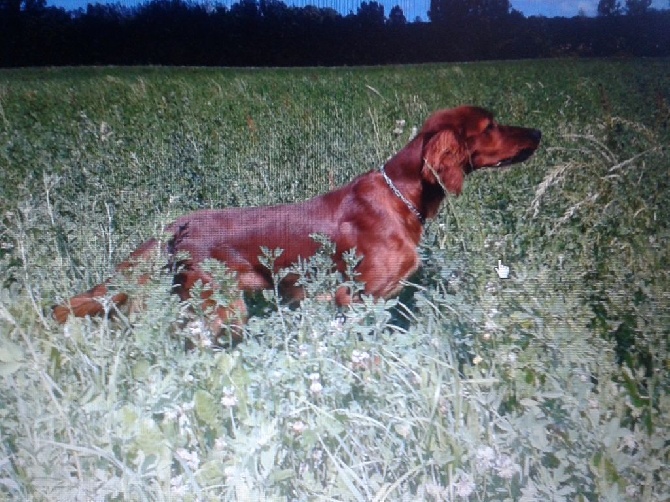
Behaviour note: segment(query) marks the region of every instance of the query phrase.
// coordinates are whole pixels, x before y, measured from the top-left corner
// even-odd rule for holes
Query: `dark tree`
[[[42,13],[46,8],[46,0],[25,0],[21,3],[23,3],[23,10],[28,13]]]
[[[362,25],[371,26],[380,26],[385,23],[384,6],[375,1],[367,2],[363,1],[357,11],[357,17]]]
[[[290,10],[284,2],[277,0],[260,0],[259,6],[260,12],[263,18],[275,21],[285,20],[286,18],[290,16]]]
[[[430,9],[428,13],[429,19],[433,22],[441,23],[453,20],[461,20],[469,18],[490,19],[499,19],[509,15],[511,8],[510,0],[431,0]]]
[[[400,6],[396,5],[391,10],[389,14],[388,23],[389,26],[403,26],[407,24],[407,20],[406,19],[403,11]]]
[[[2,31],[1,37],[4,35],[10,42],[14,36],[21,18],[22,12],[21,13],[22,0],[0,0],[0,28]]]
[[[527,18],[511,8],[509,0],[431,0],[429,16],[433,23],[408,22],[401,8],[396,4],[386,18],[381,0],[364,0],[356,12],[344,16],[332,8],[287,6],[288,0],[237,0],[228,8],[219,3],[207,6],[196,0],[150,0],[133,7],[92,1],[86,8],[71,12],[48,6],[49,0],[0,0],[0,66],[161,64],[239,66],[269,66],[389,64],[565,56],[607,57],[612,55],[662,57],[670,56],[670,10],[652,9],[650,0],[598,0],[598,18]]]
[[[16,15],[20,14],[21,8],[22,0],[0,0],[0,13],[6,14],[10,12]]]
[[[648,12],[652,2],[652,0],[626,0],[626,11],[628,15],[642,15]]]
[[[619,15],[622,13],[622,9],[620,1],[616,0],[600,0],[598,4],[597,11],[599,16],[607,17],[612,16]]]
[[[506,17],[511,12],[511,4],[509,0],[473,0],[470,2],[472,5],[469,14],[473,16],[489,19],[498,19]]]
[[[431,22],[436,23],[444,23],[454,19],[460,19],[464,18],[467,12],[466,5],[465,7],[466,2],[455,0],[431,0],[430,5],[430,9],[428,12],[428,16]]]
[[[261,15],[260,6],[256,0],[241,0],[237,3],[232,4],[229,13],[234,19],[242,23],[257,23],[260,19]],[[154,0],[155,2],[159,0]]]

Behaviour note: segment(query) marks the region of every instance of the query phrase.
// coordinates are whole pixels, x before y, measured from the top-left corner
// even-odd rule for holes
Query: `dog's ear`
[[[432,184],[440,182],[450,192],[456,195],[460,195],[465,175],[465,167],[468,161],[468,155],[458,135],[452,128],[441,130],[428,139],[423,149],[423,159],[422,175],[423,179]],[[435,180],[435,176],[439,176],[439,180]]]

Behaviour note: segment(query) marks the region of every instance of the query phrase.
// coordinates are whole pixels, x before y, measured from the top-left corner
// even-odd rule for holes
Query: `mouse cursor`
[[[508,266],[502,264],[501,260],[499,260],[498,263],[498,267],[494,267],[500,279],[508,279],[510,270]]]

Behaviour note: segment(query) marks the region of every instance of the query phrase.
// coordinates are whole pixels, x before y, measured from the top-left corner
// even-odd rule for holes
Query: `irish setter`
[[[459,196],[466,175],[480,168],[505,166],[526,160],[538,147],[541,137],[540,130],[498,124],[490,112],[478,107],[464,106],[436,112],[428,118],[419,132],[406,146],[380,168],[361,175],[345,186],[300,203],[265,207],[201,210],[181,217],[165,229],[172,237],[165,243],[150,238],[116,268],[121,271],[130,269],[137,260],[145,259],[161,247],[172,264],[177,253],[186,254],[174,276],[174,291],[184,300],[189,298],[189,291],[198,280],[205,284],[213,280],[199,265],[207,258],[219,260],[235,273],[240,291],[258,290],[272,287],[272,272],[259,262],[262,246],[271,249],[281,248],[284,252],[276,259],[275,267],[279,270],[313,255],[320,246],[310,235],[323,234],[335,244],[334,262],[341,272],[346,268],[341,254],[354,248],[361,259],[357,266],[358,280],[364,283],[365,293],[378,297],[388,297],[400,292],[402,280],[408,278],[420,264],[417,249],[426,220],[434,217],[448,192]],[[52,309],[55,319],[63,324],[71,313],[78,317],[103,313],[104,309],[99,300],[107,294],[107,284],[101,284]],[[294,284],[296,278],[288,276],[280,286],[284,296],[299,300],[303,291]],[[342,307],[353,301],[349,290],[343,286],[335,292],[336,303]],[[231,308],[218,307],[216,313],[222,323],[231,316]],[[203,307],[214,306],[210,288],[202,293]],[[111,299],[116,306],[126,303],[128,296],[118,292]],[[241,316],[245,316],[244,303],[240,300],[233,306]]]

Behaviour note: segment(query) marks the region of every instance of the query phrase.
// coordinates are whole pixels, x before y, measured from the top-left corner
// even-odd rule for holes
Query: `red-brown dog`
[[[336,251],[333,258],[341,272],[345,267],[341,253],[354,248],[362,258],[357,267],[358,280],[365,284],[365,293],[378,297],[388,297],[400,292],[402,280],[408,278],[419,266],[420,260],[417,251],[425,220],[435,216],[446,193],[460,194],[465,176],[475,170],[486,167],[498,167],[524,161],[537,149],[541,138],[540,130],[497,124],[490,112],[478,107],[464,106],[458,108],[439,111],[429,117],[415,138],[381,168],[361,175],[345,186],[301,203],[266,207],[201,210],[181,217],[165,229],[172,237],[164,247],[170,258],[183,251],[188,256],[175,276],[175,291],[183,300],[189,298],[191,287],[199,280],[206,284],[213,280],[200,266],[203,260],[210,258],[224,262],[229,269],[235,272],[240,290],[246,291],[272,288],[272,272],[260,263],[261,247],[284,250],[274,264],[278,269],[287,267],[314,254],[320,245],[309,236],[322,233],[335,244]],[[103,313],[104,309],[98,299],[108,293],[105,283],[72,298],[65,304],[54,307],[53,314],[57,322],[64,323],[71,313],[79,317]],[[133,263],[150,255],[160,243],[152,238],[140,246],[117,270],[129,270]],[[302,290],[293,284],[297,278],[289,276],[280,285],[283,295],[290,299],[300,299]],[[346,305],[353,300],[347,288],[341,287],[335,294],[337,305]],[[229,318],[232,309],[220,307],[216,311],[222,322]],[[119,293],[111,297],[115,305],[127,303],[127,294]],[[211,289],[202,293],[203,307],[212,306]],[[244,316],[244,303],[240,301],[233,306]]]

